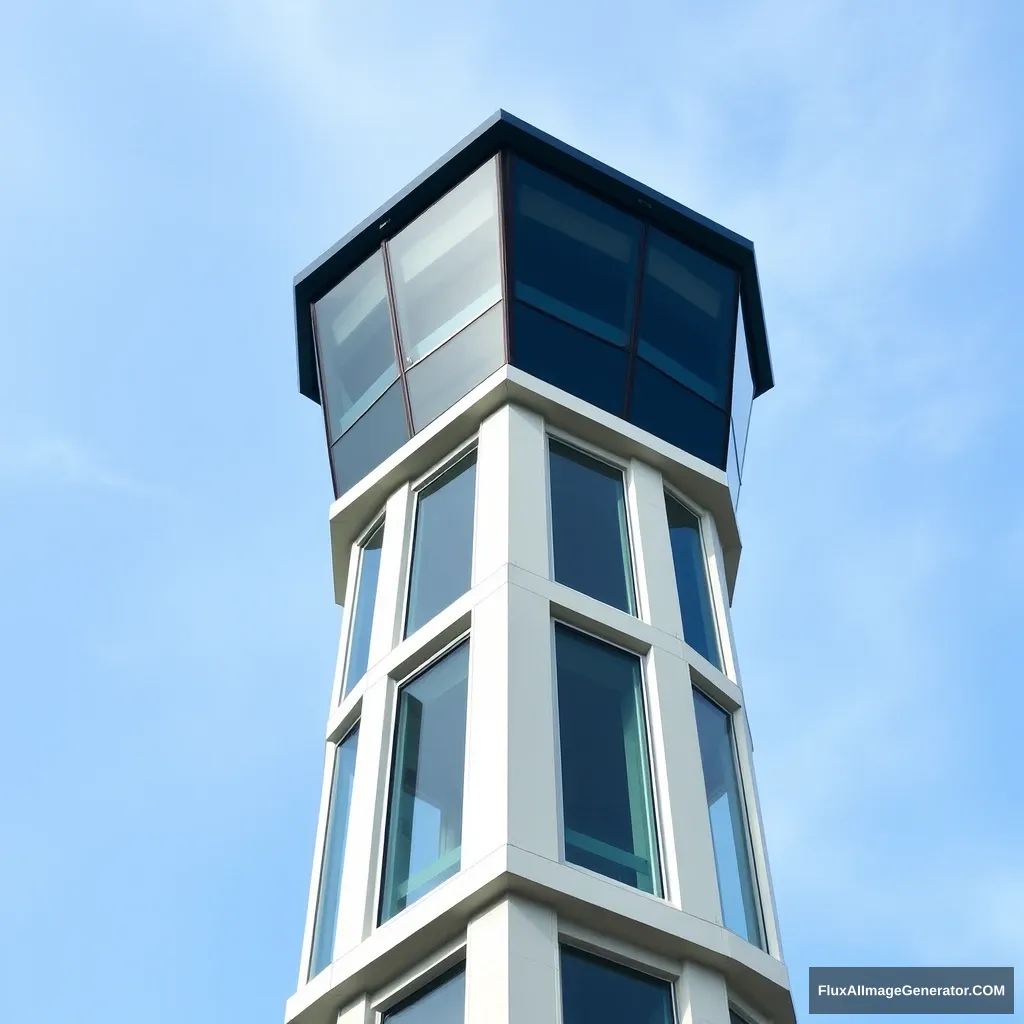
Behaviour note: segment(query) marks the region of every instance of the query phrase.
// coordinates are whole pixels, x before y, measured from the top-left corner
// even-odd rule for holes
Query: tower
[[[736,517],[751,401],[773,384],[753,248],[748,241],[501,111],[295,279],[300,391],[323,406],[335,495],[329,519],[336,598],[345,610],[327,729],[324,779],[298,987],[286,1005],[287,1024],[649,1024],[790,1022],[796,1019],[781,951],[729,614],[740,549]]]

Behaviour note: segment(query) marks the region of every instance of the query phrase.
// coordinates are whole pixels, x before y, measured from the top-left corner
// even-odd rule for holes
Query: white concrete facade
[[[740,547],[724,474],[654,437],[505,366],[331,506],[332,545],[338,596],[346,608],[326,734],[325,773],[297,991],[286,1006],[288,1024],[372,1024],[391,1006],[458,962],[466,963],[466,1024],[561,1024],[559,945],[575,946],[672,982],[677,1024],[730,1024],[730,1008],[753,1024],[796,1020],[779,937],[728,608]],[[663,895],[655,896],[565,862],[561,819],[553,630],[557,620],[632,652],[641,659]],[[383,924],[377,924],[398,691],[405,682],[463,636],[470,644],[461,859],[459,872]],[[548,437],[570,442],[623,470],[637,615],[627,614],[553,580],[548,469]],[[402,637],[418,487],[472,446],[477,459],[471,588],[407,639]],[[693,700],[694,686],[730,713],[766,949],[751,944],[724,928]],[[666,490],[699,514],[724,672],[699,655],[684,639],[665,509]],[[308,978],[336,746],[358,723],[359,732],[332,965]],[[368,670],[342,699],[361,541],[385,516]]]

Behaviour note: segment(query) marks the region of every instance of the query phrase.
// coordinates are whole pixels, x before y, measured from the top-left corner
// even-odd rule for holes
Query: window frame
[[[353,634],[357,609],[356,604],[364,563],[365,546],[379,528],[384,530],[386,522],[386,504],[373,518],[370,523],[358,536],[351,546],[349,579],[346,584],[345,622],[343,628],[344,650],[333,708],[338,708],[359,689],[367,673],[353,682],[351,687],[346,693],[346,686],[351,659]],[[378,589],[375,593],[373,615],[371,619],[371,641],[377,613],[377,595],[380,585],[380,576],[378,575]],[[383,561],[386,533],[381,537],[381,559]],[[368,660],[367,671],[372,663]]]
[[[463,760],[463,806],[465,806],[465,790],[469,757],[469,703],[471,696],[469,689],[472,682],[472,629],[468,628],[463,630],[453,639],[421,661],[417,658],[415,665],[398,676],[389,676],[387,683],[391,691],[388,696],[384,726],[386,733],[385,762],[387,769],[384,781],[381,826],[377,833],[376,865],[373,892],[372,933],[390,924],[420,901],[416,901],[381,922],[382,903],[384,892],[385,859],[390,819],[390,803],[396,756],[399,703],[402,689],[439,662],[465,641],[469,646],[469,671],[467,681],[467,734]],[[457,877],[463,870],[460,853],[459,871],[439,884],[436,888]],[[437,890],[433,889],[422,898]]]
[[[665,494],[681,505],[698,520],[700,541],[714,632],[722,664],[721,669],[708,661],[685,639],[685,626],[682,622],[682,609],[679,605],[682,640],[687,650],[696,654],[713,669],[733,681],[737,681],[728,621],[728,606],[724,598],[726,592],[722,584],[721,571],[722,561],[711,514],[694,500],[683,493],[663,476],[662,481]],[[674,587],[678,604],[678,585],[675,579],[674,559],[672,569]],[[671,551],[671,540],[669,535],[669,548]]]
[[[323,808],[323,826],[322,835],[318,837],[315,871],[314,876],[316,880],[312,904],[309,949],[303,965],[304,984],[309,984],[334,962],[335,957],[317,974],[312,973],[314,959],[316,951],[317,927],[321,906],[328,843],[330,839],[331,817],[339,751],[342,744],[361,728],[361,716],[357,715],[348,725],[343,735],[337,740],[328,743],[329,752],[328,756],[329,772],[325,772],[326,793]],[[349,846],[347,841],[351,810],[350,801],[346,823],[346,840],[339,878],[338,916],[335,921],[335,942],[337,937],[337,926],[340,919],[342,885]],[[356,769],[358,765],[358,743],[357,739],[356,761],[353,767],[353,794],[356,789]]]
[[[642,600],[637,567],[637,547],[631,513],[630,493],[632,485],[632,462],[545,422],[544,450],[548,577],[550,581],[586,598],[630,617],[646,622],[646,601]],[[631,589],[633,610],[629,611],[616,607],[559,582],[555,575],[553,510],[550,443],[552,439],[558,443],[575,450],[620,472],[622,477],[626,540],[626,551],[629,561],[628,577]]]
[[[660,902],[671,904],[664,854],[665,845],[659,794],[659,782],[663,774],[656,758],[653,740],[647,664],[648,655],[642,654],[589,629],[584,629],[562,617],[552,607],[550,617],[550,652],[554,689],[553,712],[556,755],[555,762],[555,791],[558,814],[558,841],[559,863],[569,868],[586,872],[591,876]],[[657,861],[658,892],[651,893],[587,867],[566,860],[565,819],[563,792],[563,763],[561,743],[556,641],[556,628],[557,624],[637,658],[640,668],[640,693],[644,719],[644,739],[647,757],[647,781],[649,788],[652,840]]]
[[[426,488],[464,458],[475,452],[479,470],[479,436],[477,432],[459,445],[440,462],[409,484],[410,498],[407,504],[407,518],[403,531],[408,541],[404,557],[400,582],[402,598],[400,602],[398,622],[399,644],[403,644],[428,624],[425,623],[412,633],[406,633],[411,592],[413,561],[415,554],[417,520],[420,498]],[[470,560],[471,567],[470,582],[465,594],[473,589],[473,568],[476,564],[477,546],[477,536],[478,476],[474,483],[473,520]]]
[[[751,946],[771,955],[762,881],[754,848],[752,823],[747,792],[747,777],[738,747],[735,723],[736,710],[730,711],[716,698],[694,680],[691,673],[691,690],[698,693],[726,715],[729,723],[729,738],[744,831],[744,842],[758,920],[761,942],[757,945],[735,932],[725,924],[721,893],[719,890],[719,908],[722,913],[722,927]],[[713,852],[714,842],[710,819],[710,807],[707,807],[708,830],[711,835]],[[702,777],[703,773],[703,755],[701,755]],[[718,880],[716,859],[716,885]]]

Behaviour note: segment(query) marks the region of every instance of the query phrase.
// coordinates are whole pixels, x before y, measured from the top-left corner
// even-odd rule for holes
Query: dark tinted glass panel
[[[415,430],[421,430],[439,415],[451,407],[504,363],[504,330],[502,303],[498,303],[449,341],[408,371],[407,376]]]
[[[732,503],[734,510],[738,509],[741,481],[738,460],[736,455],[735,438],[730,434],[726,472]]]
[[[491,161],[476,171],[389,242],[389,250],[401,339],[407,366],[415,363],[479,316],[500,298],[501,282],[495,161]]]
[[[344,694],[363,676],[367,669],[374,611],[378,584],[381,553],[385,524],[381,522],[364,544],[360,552],[353,621],[349,644],[349,655],[344,688]]]
[[[632,614],[635,610],[622,471],[552,439],[549,443],[552,535],[554,574],[556,581]]]
[[[343,433],[388,387],[397,377],[394,345],[387,299],[382,253],[378,252],[354,271],[315,305],[315,317],[331,441]]]
[[[610,345],[521,303],[517,303],[514,312],[512,357],[513,365],[575,396],[617,416],[621,416],[624,404],[628,355],[625,350]]]
[[[640,223],[595,198],[518,160],[514,167],[515,216],[513,234],[515,297],[612,344],[626,348],[632,315]]]
[[[458,872],[460,868],[469,645],[466,641],[400,690],[385,852],[384,880],[380,920],[385,921]]]
[[[644,360],[638,359],[635,366],[630,415],[631,422],[676,446],[721,469],[725,468],[726,443],[729,423],[727,414],[647,364]]]
[[[666,495],[666,507],[684,637],[687,643],[720,669],[721,663],[710,596],[706,564],[699,519],[680,503]]]
[[[694,690],[695,709],[724,925],[754,945],[762,946],[758,901],[754,885],[747,831],[735,759],[730,715],[698,691]]]
[[[422,490],[418,496],[405,635],[410,635],[467,591],[471,584],[474,519],[476,451],[462,459]]]
[[[639,658],[561,625],[556,625],[556,661],[563,817],[566,860],[653,894],[660,888]]]
[[[735,271],[656,231],[651,231],[648,240],[640,325],[639,355],[709,401],[725,409],[727,403],[736,312],[737,276]]]
[[[569,947],[561,947],[562,1024],[673,1024],[673,1005],[671,984]]]
[[[409,439],[404,403],[400,383],[396,382],[331,448],[332,465],[334,470],[336,493],[340,496],[394,453]]]
[[[741,479],[745,454],[753,396],[753,384],[742,314],[737,319],[736,353],[734,369],[732,401],[732,416],[739,468]]]
[[[383,1021],[393,1024],[463,1024],[465,1009],[465,970],[461,966],[457,971],[448,975],[437,984],[432,986],[424,993],[415,995],[383,1015]]]
[[[351,731],[336,749],[333,780],[328,813],[328,819],[312,945],[309,979],[318,974],[332,963],[336,930],[349,815],[358,739],[358,727]]]

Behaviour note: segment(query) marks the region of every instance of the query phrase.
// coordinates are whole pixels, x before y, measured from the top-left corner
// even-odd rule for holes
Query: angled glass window
[[[340,496],[394,453],[409,439],[409,435],[401,383],[397,381],[331,446],[331,459],[334,476],[336,495]]]
[[[556,623],[555,648],[565,860],[655,895],[661,894],[640,663],[635,655]]]
[[[721,409],[727,409],[733,342],[735,332],[738,277],[736,271],[653,229],[649,234],[642,296],[638,356]]]
[[[560,952],[560,972],[562,1007],[562,1024],[674,1024],[672,988],[670,983],[570,947],[562,946]]]
[[[514,165],[515,208],[513,234],[516,298],[615,346],[627,348],[632,314],[640,231],[639,222],[596,198],[519,160]]]
[[[469,648],[467,640],[400,689],[384,858],[384,879],[379,917],[382,923],[458,872],[460,868]]]
[[[373,619],[378,586],[381,554],[384,532],[383,519],[363,544],[360,550],[352,626],[349,638],[349,649],[343,694],[347,694],[353,685],[365,674],[368,664]]]
[[[336,750],[319,889],[313,935],[311,960],[308,977],[312,978],[329,966],[333,958],[342,877],[358,740],[358,725],[337,746]]]
[[[391,1024],[463,1024],[465,1013],[465,965],[458,966],[382,1015],[382,1021]]]
[[[737,317],[736,345],[731,406],[731,412],[739,473],[741,477],[745,454],[753,396],[753,382],[742,313],[740,310]]]
[[[682,504],[666,494],[665,500],[677,591],[681,614],[684,640],[721,671],[721,658],[717,639],[699,518]]]
[[[501,298],[501,288],[496,161],[492,159],[453,189],[389,242],[389,251],[401,339],[407,367],[412,365],[467,326]]]
[[[476,450],[462,458],[418,493],[405,633],[407,637],[469,590],[471,582],[474,520]]]
[[[552,540],[555,581],[635,615],[635,607],[623,477],[622,471],[554,439],[549,439]]]
[[[758,896],[755,887],[748,833],[739,783],[730,715],[694,688],[694,702],[723,918],[725,926],[751,943],[763,948]]]
[[[349,428],[387,389],[398,377],[394,344],[389,311],[382,253],[377,252],[315,304],[314,314],[324,387],[330,438],[332,442]]]

